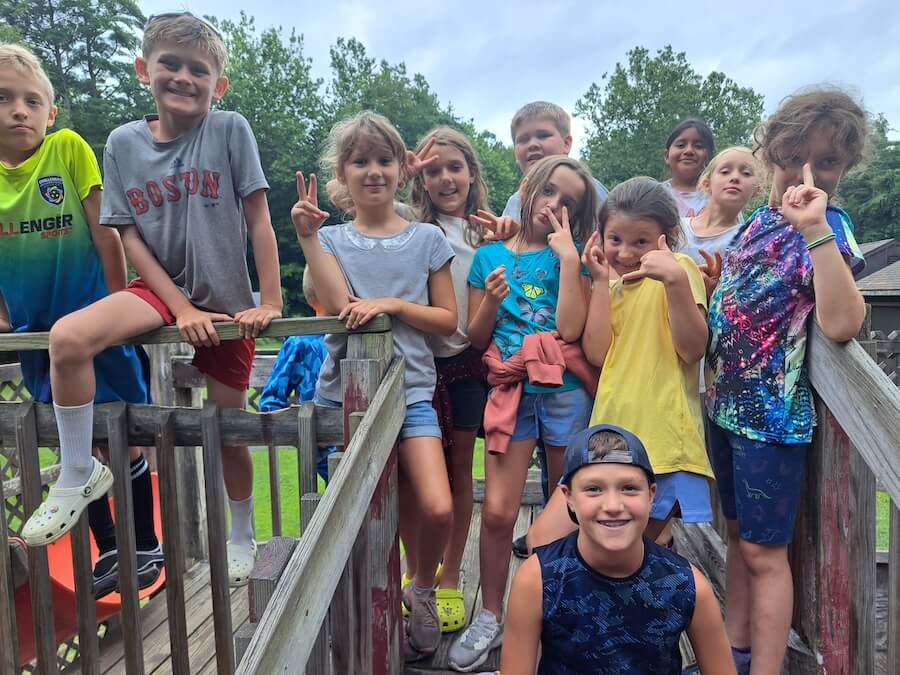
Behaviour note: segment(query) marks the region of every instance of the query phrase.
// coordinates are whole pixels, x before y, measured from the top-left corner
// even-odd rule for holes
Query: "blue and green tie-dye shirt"
[[[790,225],[779,210],[765,207],[756,211],[736,245],[725,254],[720,282],[711,299],[708,317],[710,332],[707,366],[712,372],[707,391],[707,406],[710,417],[719,426],[744,437],[769,443],[786,444],[811,442],[814,412],[805,363],[807,321],[815,305],[812,262],[802,235]],[[829,206],[825,216],[835,234],[838,248],[855,273],[863,268],[864,260],[855,239],[853,225],[847,212]]]

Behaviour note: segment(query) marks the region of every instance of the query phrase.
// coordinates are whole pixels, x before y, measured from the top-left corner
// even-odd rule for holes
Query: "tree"
[[[699,116],[708,122],[720,147],[749,141],[753,129],[760,120],[763,109],[763,96],[748,88],[741,87],[721,73],[714,71],[704,78],[691,67],[684,52],[675,53],[671,46],[665,46],[652,58],[646,48],[636,47],[627,53],[627,66],[617,63],[612,73],[603,73],[604,87],[594,82],[576,105],[576,115],[586,118],[589,125],[583,155],[595,175],[610,186],[636,175],[665,176],[662,157],[666,137],[682,118]]]
[[[883,115],[879,115],[874,122],[871,141],[873,158],[860,170],[849,174],[842,180],[838,189],[839,202],[850,214],[856,227],[856,239],[861,242],[900,237],[900,142],[888,140],[889,125]]]
[[[135,0],[44,0],[40,3],[29,0],[5,0],[0,6],[0,18],[19,31],[24,41],[41,57],[56,91],[60,108],[67,114],[68,122],[77,131],[99,152],[112,128],[152,109],[152,100],[146,92],[135,85],[131,61],[139,45],[138,30],[143,26],[145,19]]]

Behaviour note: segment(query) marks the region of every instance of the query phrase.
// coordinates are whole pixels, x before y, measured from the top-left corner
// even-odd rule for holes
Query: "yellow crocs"
[[[455,632],[463,628],[466,624],[466,614],[463,594],[461,590],[454,588],[438,588],[436,592],[436,601],[437,611],[442,633],[450,633]]]

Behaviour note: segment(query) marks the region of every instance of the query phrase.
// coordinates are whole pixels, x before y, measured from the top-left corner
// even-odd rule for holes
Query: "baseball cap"
[[[569,483],[575,472],[587,464],[609,463],[633,465],[643,469],[652,485],[656,480],[646,449],[640,439],[632,433],[618,426],[607,424],[599,424],[584,430],[574,436],[566,449],[564,472],[559,484]],[[591,440],[594,435],[604,431],[619,435],[624,441],[624,447],[619,443],[612,447],[592,447]]]

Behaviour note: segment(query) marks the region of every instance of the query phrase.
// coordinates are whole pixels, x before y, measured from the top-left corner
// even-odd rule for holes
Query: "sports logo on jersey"
[[[62,177],[57,175],[51,175],[38,178],[38,185],[40,194],[45,201],[52,206],[57,206],[63,203],[65,197],[64,192],[64,183]]]

